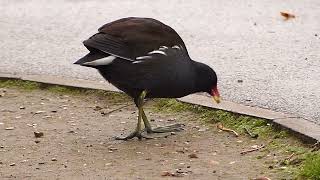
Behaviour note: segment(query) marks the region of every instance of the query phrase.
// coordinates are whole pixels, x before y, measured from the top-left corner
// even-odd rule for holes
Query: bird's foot
[[[174,125],[170,125],[162,127],[158,127],[151,129],[153,128],[145,128],[145,129],[144,132],[145,130],[148,134],[155,133],[161,133],[174,132],[178,132],[184,130],[184,128],[182,128],[186,125],[182,124],[172,124]]]
[[[143,135],[141,131],[135,131],[131,133],[127,136],[125,137],[115,137],[115,140],[125,140],[125,141],[130,139],[134,139],[132,138],[136,137],[140,140],[143,138],[148,139],[152,139],[154,138]]]

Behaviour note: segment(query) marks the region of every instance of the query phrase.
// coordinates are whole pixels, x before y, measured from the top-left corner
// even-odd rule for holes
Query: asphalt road
[[[71,64],[87,52],[81,42],[96,32],[99,26],[122,17],[135,16],[153,17],[162,21],[176,29],[185,41],[192,58],[206,63],[213,67],[218,73],[220,90],[224,99],[249,105],[272,109],[276,111],[287,112],[320,123],[320,20],[320,0],[297,1],[293,0],[282,1],[278,0],[245,0],[240,3],[236,0],[221,1],[217,0],[187,0],[163,0],[159,1],[133,0],[110,1],[106,0],[59,0],[51,1],[29,0],[0,0],[0,73],[11,73],[45,74],[96,80],[102,80],[99,74],[93,69],[78,66]],[[280,11],[287,11],[295,14],[297,18],[286,21],[280,16]]]

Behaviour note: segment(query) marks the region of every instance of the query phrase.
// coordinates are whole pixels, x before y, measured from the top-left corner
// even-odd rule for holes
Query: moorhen
[[[213,98],[218,104],[220,101],[220,97],[217,86],[217,76],[214,70],[205,64],[191,60],[188,54],[185,44],[175,30],[159,21],[151,18],[146,18],[130,17],[117,20],[104,25],[98,29],[98,32],[83,42],[84,46],[89,50],[88,54],[74,63],[83,66],[96,68],[104,78],[116,87],[132,97],[139,111],[138,120],[136,130],[126,137],[117,137],[118,140],[127,140],[135,137],[140,138],[149,138],[142,134],[141,124],[141,120],[143,120],[147,133],[157,133],[177,131],[181,130],[180,124],[152,129],[142,107],[145,98],[177,98],[198,92],[206,92],[213,96]]]

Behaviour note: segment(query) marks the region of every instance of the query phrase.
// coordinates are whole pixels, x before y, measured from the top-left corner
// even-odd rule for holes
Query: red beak
[[[213,89],[212,87],[211,95],[212,95],[214,100],[216,103],[220,103],[221,100],[219,92],[217,88],[217,87],[216,85]]]

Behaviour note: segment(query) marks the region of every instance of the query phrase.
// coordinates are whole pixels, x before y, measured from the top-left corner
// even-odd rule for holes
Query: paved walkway
[[[98,0],[94,1],[74,0],[43,1],[37,0],[21,1],[15,0],[0,1],[0,73],[35,74],[44,74],[102,81],[101,77],[95,70],[73,65],[72,63],[88,51],[80,43],[94,33],[103,24],[122,17],[133,16],[153,17],[162,21],[176,29],[185,41],[192,58],[209,64],[216,70],[220,78],[220,90],[224,99],[253,106],[257,106],[300,116],[320,124],[320,22],[318,18],[320,14],[320,0],[294,1],[265,0],[261,1],[247,0],[239,2],[235,0],[226,1],[212,0],[199,1],[195,0],[184,1],[180,0],[148,1],[128,0],[116,1]],[[279,11],[289,11],[296,15],[295,19],[284,21],[280,15]]]

